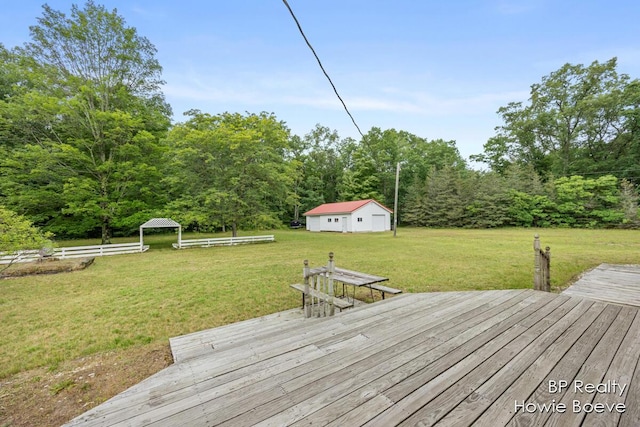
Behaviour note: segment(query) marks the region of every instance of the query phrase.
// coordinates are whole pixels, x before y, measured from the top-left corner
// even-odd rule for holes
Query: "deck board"
[[[263,426],[302,425],[394,425],[519,426],[570,425],[586,421],[590,425],[635,426],[640,423],[637,401],[640,397],[640,308],[611,304],[569,294],[559,295],[530,290],[507,290],[405,294],[339,313],[332,317],[305,319],[279,314],[171,339],[177,363],[71,421],[68,426],[152,425],[156,426],[195,425]],[[584,403],[626,403],[625,414],[515,413],[514,401],[541,403],[570,402],[577,398]],[[585,396],[570,390],[550,395],[548,381],[560,379],[600,382],[609,379],[627,384],[624,396],[602,393]],[[633,275],[627,268],[620,272]]]
[[[584,274],[573,284],[563,292],[563,294],[594,299],[617,304],[629,305],[640,307],[640,266],[636,265],[620,265],[602,264],[594,269]]]

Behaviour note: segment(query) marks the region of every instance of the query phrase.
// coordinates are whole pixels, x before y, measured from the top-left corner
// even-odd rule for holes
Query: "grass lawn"
[[[552,287],[563,287],[585,270],[604,262],[611,263],[640,264],[640,231],[630,230],[507,229],[489,230],[457,230],[399,229],[396,239],[389,233],[356,234],[312,233],[301,230],[275,231],[276,243],[226,247],[173,250],[176,234],[145,235],[145,242],[152,247],[147,253],[96,258],[95,263],[85,271],[0,280],[0,320],[3,331],[0,337],[0,378],[37,367],[47,367],[52,370],[65,361],[102,352],[165,343],[171,337],[296,307],[301,297],[287,285],[300,281],[303,259],[309,259],[312,266],[325,265],[329,251],[335,251],[336,266],[389,277],[389,285],[410,292],[527,288],[533,287],[533,234],[540,233],[542,246],[550,246],[552,255]],[[96,241],[60,242],[68,247]],[[137,241],[135,237],[121,241]]]

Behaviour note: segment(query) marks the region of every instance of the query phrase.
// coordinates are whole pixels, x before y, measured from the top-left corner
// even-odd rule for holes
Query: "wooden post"
[[[544,264],[545,277],[544,278],[544,291],[549,292],[551,291],[550,282],[550,259],[551,255],[550,252],[550,248],[548,245],[545,249]]]
[[[328,288],[329,302],[328,300],[329,306],[329,316],[333,316],[335,314],[334,299],[334,288],[333,275],[335,271],[334,259],[334,253],[330,251],[329,255],[328,270]]]
[[[539,234],[536,234],[534,237],[534,290],[541,290],[541,279],[540,275],[541,271],[540,248]]]
[[[318,292],[322,292],[323,283],[324,279],[324,275],[322,274],[318,274],[314,277],[316,277],[316,284],[315,288]],[[323,317],[323,313],[321,312],[320,307],[323,299],[320,295],[315,299],[316,305],[316,310],[315,308],[317,315],[316,317]],[[323,305],[323,311],[324,309],[324,303]]]
[[[309,282],[309,264],[308,260],[304,260],[303,277],[304,291],[302,297],[303,302],[303,306],[305,318],[311,317],[311,308],[309,298],[310,289]]]

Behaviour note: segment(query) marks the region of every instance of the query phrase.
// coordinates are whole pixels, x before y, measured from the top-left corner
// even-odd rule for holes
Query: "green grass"
[[[180,250],[171,249],[176,234],[145,235],[145,243],[152,247],[147,253],[96,258],[94,265],[83,271],[53,275],[0,280],[0,320],[2,327],[0,338],[0,378],[35,367],[46,366],[53,370],[61,362],[97,352],[165,342],[171,337],[296,307],[301,297],[287,285],[300,281],[304,258],[313,266],[325,265],[329,251],[334,251],[337,266],[389,277],[389,285],[410,292],[527,288],[532,288],[533,262],[533,235],[539,232],[543,246],[550,246],[552,255],[552,286],[563,286],[586,270],[603,262],[640,264],[640,230],[536,230],[510,229],[488,230],[448,230],[400,229],[396,238],[390,233],[358,234],[312,233],[301,230],[275,231],[276,243]],[[71,241],[60,245],[96,244],[96,241]],[[116,241],[137,241],[135,237]]]

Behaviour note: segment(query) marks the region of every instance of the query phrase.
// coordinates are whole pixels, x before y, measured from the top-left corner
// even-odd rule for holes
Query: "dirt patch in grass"
[[[46,258],[41,261],[14,264],[0,273],[0,278],[19,277],[41,274],[52,274],[82,270],[90,266],[94,261],[94,257],[89,257],[85,258],[78,258],[61,260],[56,258]]]
[[[43,368],[28,371],[0,380],[0,427],[42,426],[59,426],[65,423],[170,365],[173,361],[168,343],[160,346],[156,344],[122,351],[98,354],[63,363],[53,372]]]

